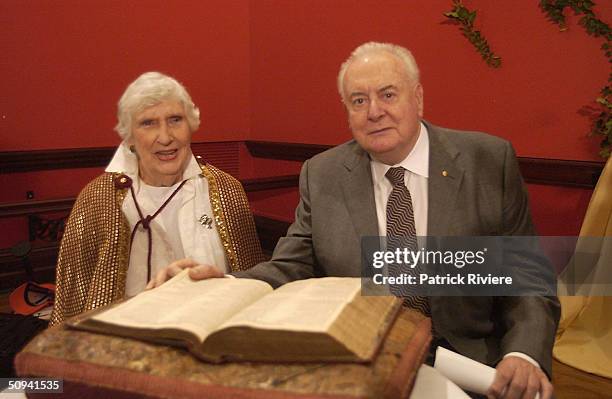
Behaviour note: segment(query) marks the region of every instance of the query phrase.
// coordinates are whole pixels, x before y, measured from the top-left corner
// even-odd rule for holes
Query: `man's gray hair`
[[[338,90],[343,102],[344,100],[343,81],[346,72],[352,61],[369,54],[385,51],[390,53],[398,57],[404,65],[409,78],[413,82],[418,83],[420,76],[418,67],[415,58],[409,50],[401,46],[389,43],[372,42],[368,42],[357,47],[343,63],[340,68],[337,79]]]
[[[156,105],[166,100],[175,100],[179,102],[183,105],[187,122],[192,132],[196,131],[199,127],[200,123],[200,112],[193,102],[190,96],[184,86],[173,78],[158,72],[146,72],[141,75],[128,86],[118,102],[118,109],[117,114],[118,122],[115,128],[121,138],[125,140],[131,136],[132,132],[132,119],[135,114],[140,112],[146,108]]]

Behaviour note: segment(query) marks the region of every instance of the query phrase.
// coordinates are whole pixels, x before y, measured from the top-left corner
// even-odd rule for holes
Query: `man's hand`
[[[220,271],[215,267],[211,265],[201,265],[189,258],[185,258],[171,263],[158,272],[154,278],[149,282],[145,288],[147,290],[158,287],[171,278],[175,276],[185,269],[190,268],[189,275],[193,280],[198,280],[219,277],[223,277],[224,273]]]
[[[512,356],[508,356],[497,364],[495,377],[493,383],[487,392],[487,397],[490,399],[494,398],[513,399],[533,399],[538,392],[540,393],[540,399],[550,399],[554,388],[543,371],[526,360],[519,357]]]

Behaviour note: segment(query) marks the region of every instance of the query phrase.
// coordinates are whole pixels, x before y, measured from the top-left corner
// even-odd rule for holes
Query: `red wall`
[[[570,15],[570,30],[562,33],[544,17],[534,1],[496,2],[473,0],[465,4],[479,10],[476,26],[484,32],[494,50],[504,58],[503,68],[495,70],[486,66],[455,25],[449,25],[441,14],[451,8],[451,0],[358,0],[221,0],[189,1],[136,0],[125,1],[0,1],[1,44],[4,56],[0,71],[4,77],[0,125],[0,150],[84,147],[114,145],[119,141],[112,129],[115,123],[115,104],[126,84],[145,70],[160,70],[175,76],[185,83],[202,110],[203,126],[195,141],[245,139],[337,144],[350,138],[345,115],[334,85],[339,64],[356,45],[368,40],[391,41],[412,48],[421,67],[426,101],[426,117],[435,123],[459,128],[484,130],[512,140],[519,155],[566,159],[597,159],[597,139],[585,137],[589,121],[577,112],[592,100],[606,80],[609,68],[599,48],[601,41],[587,36]],[[598,5],[596,9],[604,20],[612,19],[612,6]]]
[[[597,160],[598,139],[586,137],[590,122],[577,111],[591,102],[607,79],[609,68],[599,48],[601,41],[588,36],[570,15],[568,31],[562,33],[547,20],[532,0],[507,2],[470,0],[464,4],[479,11],[476,24],[486,36],[495,52],[504,58],[502,69],[490,69],[453,24],[448,24],[442,14],[451,9],[452,0],[174,0],[102,0],[80,1],[0,1],[0,36],[2,91],[0,98],[0,151],[107,146],[120,142],[113,130],[117,100],[128,83],[145,70],[159,70],[174,76],[186,85],[202,112],[202,126],[193,141],[258,140],[336,144],[350,139],[346,116],[335,88],[338,67],[354,47],[368,40],[396,42],[413,50],[421,68],[425,94],[425,116],[434,123],[457,128],[483,130],[511,140],[520,156],[588,160]],[[530,185],[534,215],[540,231],[549,234],[576,234],[591,191]],[[25,190],[35,190],[37,199],[59,198],[74,195],[98,169],[0,175],[1,190],[0,201],[25,200]],[[263,213],[291,219],[296,200],[296,192],[274,192],[266,199],[261,193],[253,196],[254,208]],[[300,165],[251,158],[241,150],[241,177],[295,173]],[[612,7],[603,1],[595,8],[603,20],[612,21]]]
[[[589,37],[570,15],[570,30],[562,33],[546,19],[534,1],[495,2],[476,0],[465,3],[478,11],[477,26],[504,60],[502,69],[489,69],[454,25],[447,24],[442,14],[451,8],[451,0],[266,0],[234,0],[178,1],[145,0],[116,1],[32,0],[0,2],[1,43],[5,61],[0,64],[3,82],[0,150],[83,147],[115,145],[115,104],[126,84],[145,70],[159,70],[175,76],[185,83],[202,110],[203,127],[194,140],[254,139],[337,144],[349,138],[344,111],[338,97],[335,82],[338,66],[354,47],[367,40],[391,41],[412,48],[422,69],[427,119],[442,125],[488,131],[513,141],[519,155],[563,159],[597,159],[597,139],[587,138],[588,122],[577,110],[590,102],[606,80],[610,68],[599,48],[602,41]],[[596,9],[604,20],[612,18],[612,7],[601,4]]]
[[[303,1],[270,0],[251,2],[251,139],[294,142],[338,144],[351,138],[336,88],[336,76],[340,64],[357,45],[370,40],[398,43],[412,50],[420,66],[425,93],[425,117],[433,123],[454,128],[486,131],[510,140],[520,156],[562,159],[598,160],[599,138],[587,137],[591,121],[578,113],[583,106],[591,104],[608,78],[609,66],[600,48],[602,41],[588,36],[577,23],[577,17],[568,15],[569,31],[563,32],[547,20],[534,1],[464,1],[467,7],[478,10],[476,25],[484,34],[495,52],[503,58],[503,67],[495,70],[487,66],[455,25],[449,24],[443,14],[451,9],[451,0],[408,1],[348,0],[317,0]],[[535,223],[541,235],[577,235],[591,194],[590,190],[531,185],[529,189]],[[599,2],[595,10],[603,20],[612,21],[612,8],[607,2]],[[271,208],[277,205],[270,200],[265,205]]]
[[[0,48],[2,55],[0,70],[2,93],[0,97],[0,151],[108,146],[118,145],[119,139],[113,128],[116,122],[116,103],[127,84],[145,71],[156,70],[172,75],[185,84],[201,112],[202,124],[193,141],[242,140],[248,138],[250,125],[249,112],[249,0],[168,1],[158,0],[59,0],[0,1]],[[23,201],[27,190],[35,191],[36,199],[64,198],[74,196],[102,168],[0,175],[0,202]],[[0,234],[0,249],[27,238],[25,218],[0,220],[0,230],[11,234]]]
[[[590,37],[576,24],[577,18],[569,17],[570,29],[562,33],[547,20],[534,1],[466,1],[466,6],[479,11],[476,24],[485,35],[495,52],[503,57],[503,66],[499,70],[488,67],[455,26],[447,23],[443,13],[451,9],[451,0],[408,1],[350,0],[317,0],[303,1],[270,0],[251,2],[251,139],[336,144],[350,139],[345,113],[336,90],[336,75],[340,64],[357,45],[370,40],[394,42],[412,49],[420,66],[425,93],[425,117],[434,123],[451,127],[486,131],[511,140],[520,156],[590,160],[597,159],[598,140],[586,137],[590,122],[577,112],[593,100],[607,80],[609,67],[600,48],[601,40]],[[612,21],[612,8],[607,2],[598,2],[596,9],[604,20]]]
[[[538,234],[550,236],[569,236],[578,235],[592,194],[592,190],[566,187],[547,186],[545,185],[529,184],[528,188],[530,199],[530,206],[533,219],[537,229]]]
[[[166,1],[162,0],[63,0],[59,1],[25,0],[0,2],[0,36],[3,60],[0,64],[0,75],[3,79],[0,127],[0,150],[90,147],[116,145],[120,139],[112,129],[116,122],[116,103],[127,84],[144,71],[157,70],[172,75],[185,84],[202,114],[202,128],[193,141],[245,139],[249,131],[249,0]]]

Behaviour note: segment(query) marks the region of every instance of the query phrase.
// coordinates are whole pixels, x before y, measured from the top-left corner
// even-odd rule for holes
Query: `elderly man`
[[[322,276],[359,276],[361,268],[360,239],[365,236],[425,236],[534,235],[526,194],[512,147],[508,142],[486,134],[461,132],[438,127],[423,121],[423,91],[416,62],[409,51],[394,44],[367,43],[356,49],[341,67],[338,78],[338,87],[347,112],[354,139],[314,157],[303,165],[300,180],[300,199],[295,221],[278,244],[270,261],[234,275],[240,277],[263,279],[276,287],[292,280]],[[431,314],[437,342],[479,361],[497,365],[496,379],[489,392],[490,396],[510,398],[533,398],[538,391],[543,399],[552,396],[552,386],[542,368],[551,376],[551,351],[559,314],[558,300],[554,297],[526,296],[521,297],[431,297],[425,304],[425,311]],[[204,265],[190,271],[193,278],[215,277],[220,273]]]

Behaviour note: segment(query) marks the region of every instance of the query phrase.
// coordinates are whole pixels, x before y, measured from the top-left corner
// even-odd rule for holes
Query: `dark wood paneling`
[[[10,203],[0,203],[0,218],[15,217],[25,216],[33,214],[41,214],[55,212],[69,212],[74,204],[76,198],[64,198],[66,199],[43,200],[33,200]]]
[[[44,170],[92,167],[101,167],[107,164],[114,152],[115,147],[100,147],[94,148],[18,151],[0,152],[0,173],[11,173]],[[518,157],[520,168],[526,182],[529,183],[588,188],[593,188],[603,168],[604,162],[564,160],[538,158]],[[298,161],[302,162],[323,151],[333,147],[329,145],[251,141],[245,141],[246,145],[252,156],[270,159]],[[193,153],[204,156],[205,160],[235,176],[239,175],[239,150],[240,142],[234,141],[226,142],[192,143]]]
[[[16,151],[0,152],[0,173],[17,173],[46,170],[69,169],[107,166],[117,147],[98,147],[96,148],[58,149],[44,150]],[[192,143],[192,150],[194,154],[203,156],[205,160],[231,174],[238,177],[239,169],[239,150],[240,142],[236,141],[221,142]]]
[[[517,157],[522,175],[527,183],[587,188],[594,188],[598,178],[604,166],[604,162],[592,161],[581,161],[523,157]],[[322,145],[287,143],[247,141],[246,145],[253,156],[281,160],[305,161],[315,155],[332,147],[328,145]]]
[[[33,200],[10,203],[0,203],[0,218],[19,217],[35,214],[43,214],[53,212],[69,212],[75,202],[75,198],[63,198],[65,199],[43,200]],[[293,174],[289,175],[262,178],[242,179],[241,181],[246,192],[251,192],[274,189],[298,187],[299,175]]]
[[[297,188],[299,181],[299,174],[292,174],[290,175],[277,176],[271,177],[261,178],[245,179],[241,179],[241,182],[246,192],[251,192],[275,189],[284,188]]]
[[[304,161],[332,147],[331,145],[313,144],[287,143],[257,141],[246,141],[245,143],[251,155],[255,157],[281,160]]]
[[[602,172],[605,162],[562,160],[522,157],[518,157],[520,169],[524,179],[528,183],[586,188],[590,189],[594,188]]]
[[[60,149],[44,150],[16,151],[0,152],[0,173],[15,173],[46,170],[97,167],[103,166],[107,164],[115,151],[115,147],[98,147],[96,148]]]

